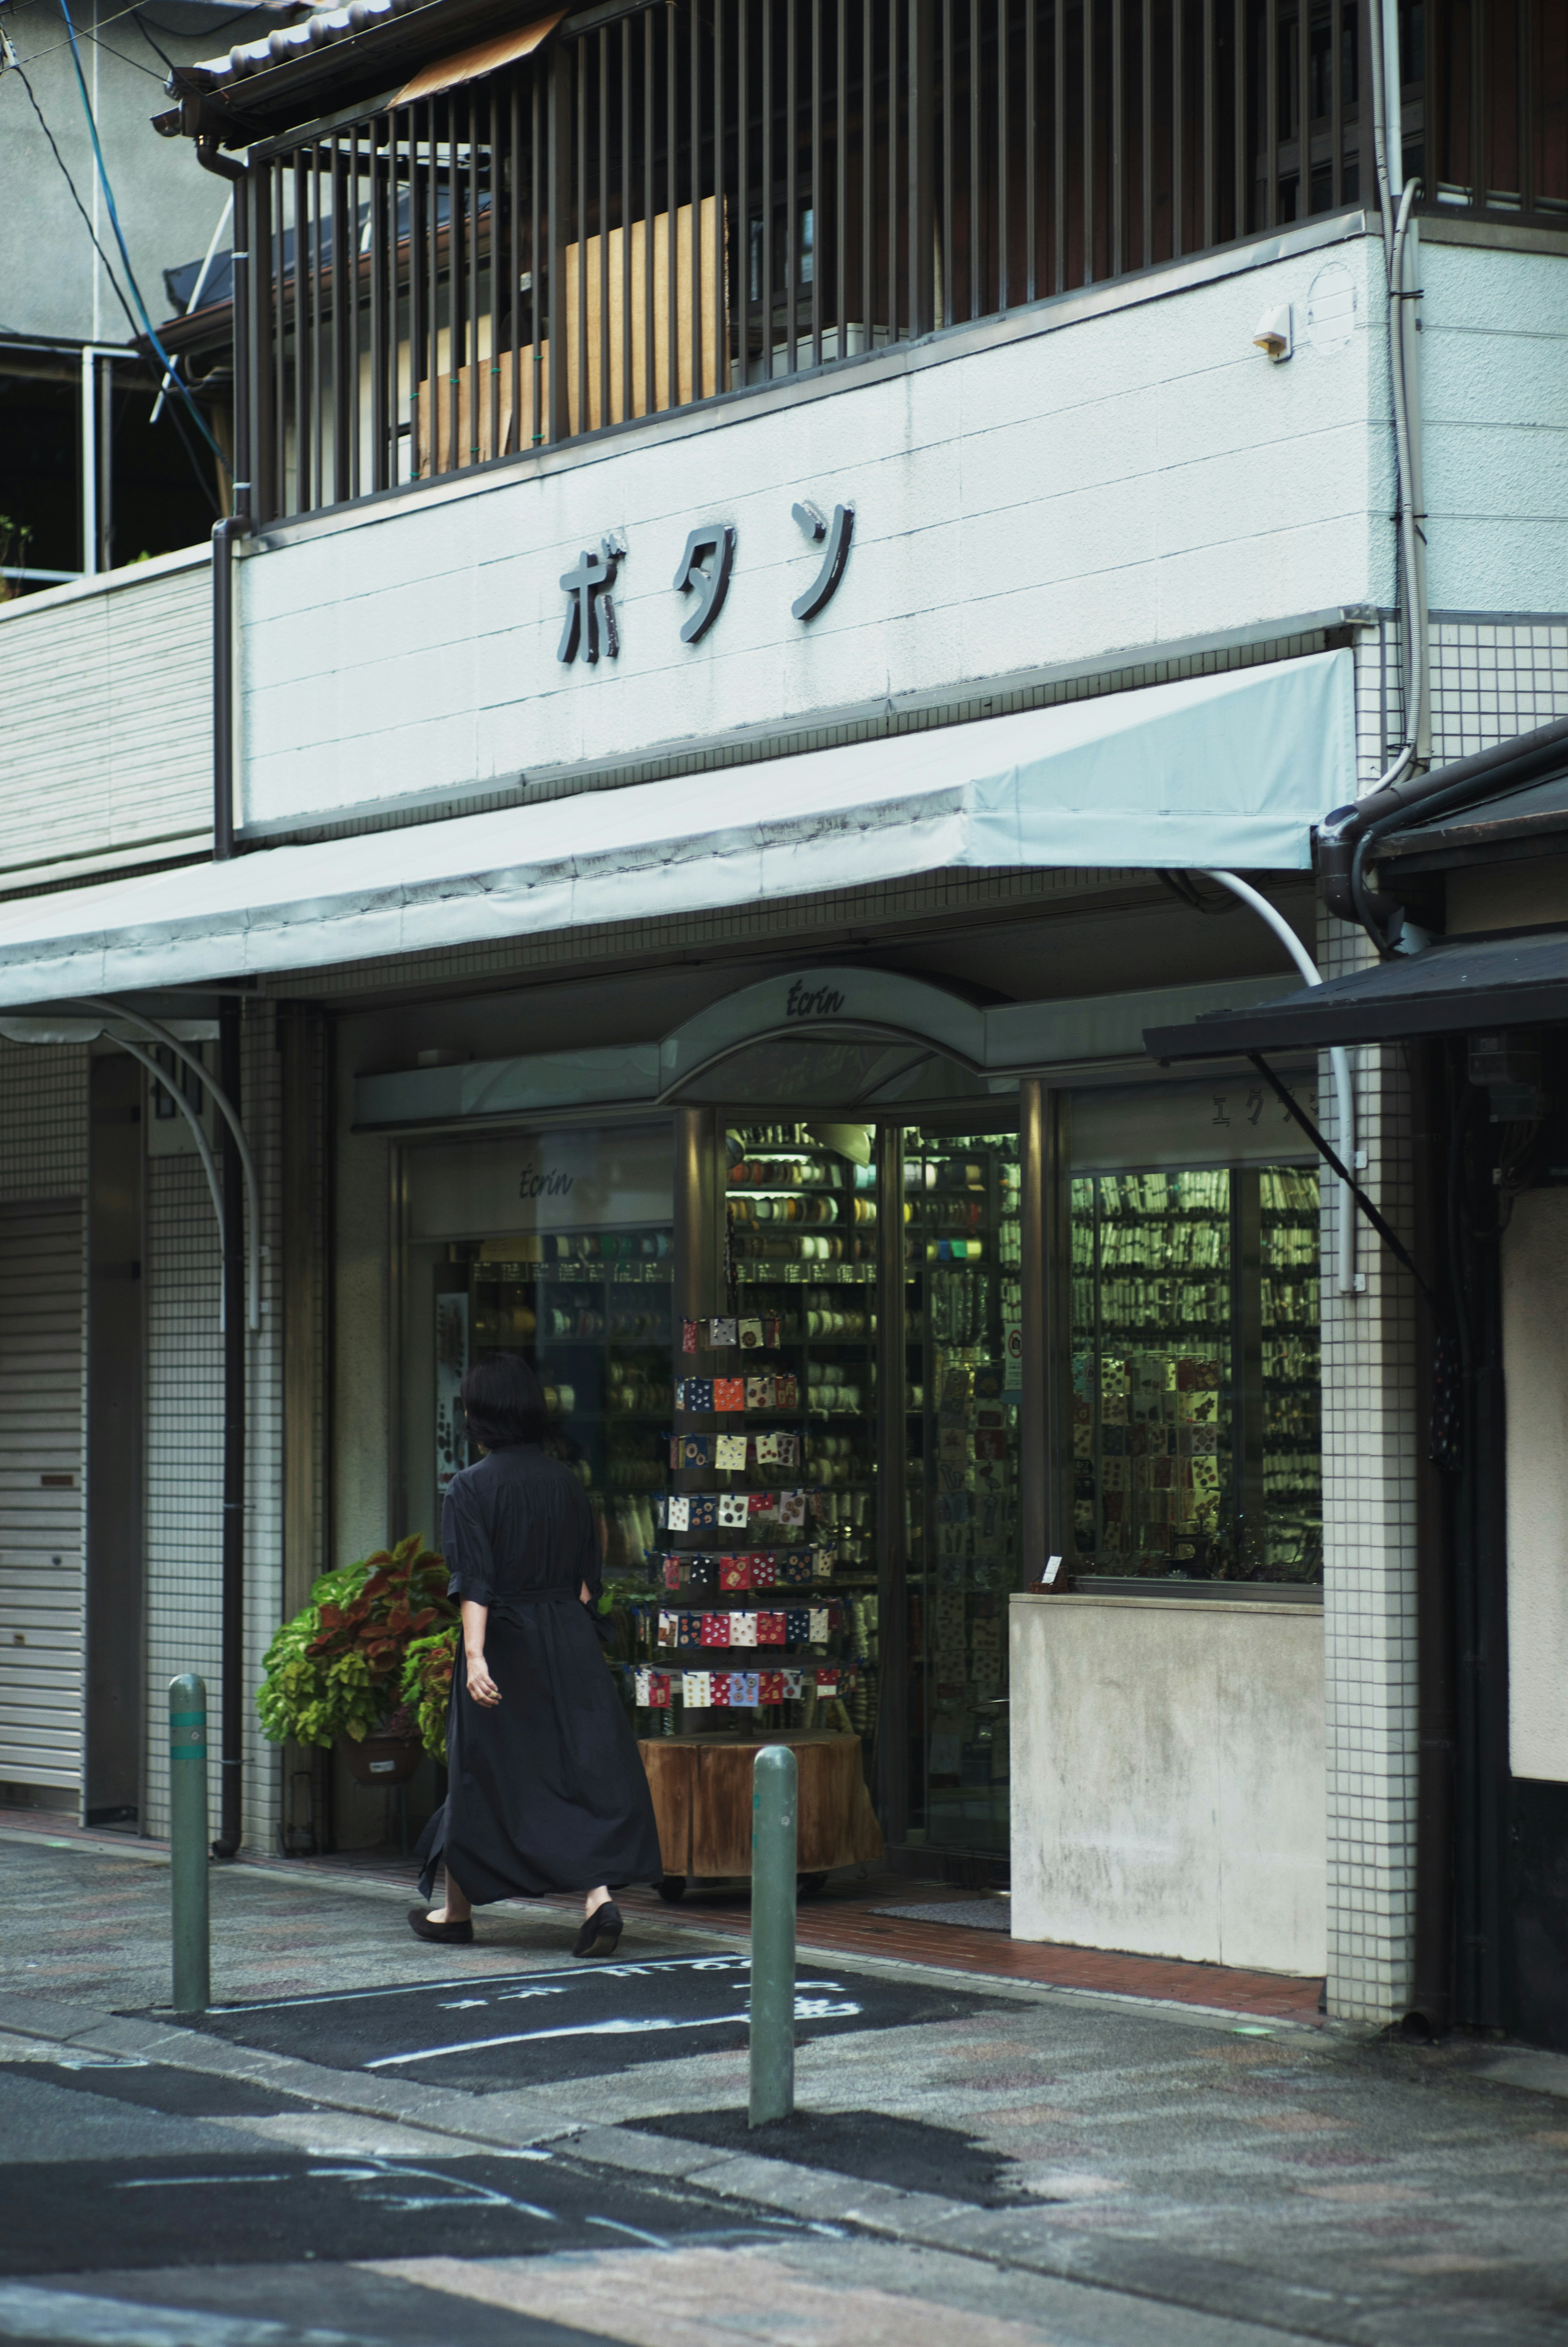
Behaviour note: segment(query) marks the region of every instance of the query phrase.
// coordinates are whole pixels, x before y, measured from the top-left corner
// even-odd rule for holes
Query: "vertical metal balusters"
[[[678,196],[677,192],[679,16],[673,8],[664,11],[666,117],[665,207],[667,268],[666,335],[668,365],[667,404],[671,409],[680,404]]]
[[[821,275],[823,251],[821,195],[822,131],[822,72],[821,0],[809,0],[811,50],[810,162],[810,193],[813,242],[810,305],[810,364],[815,367],[822,363]]]
[[[902,0],[886,0],[888,34],[887,100],[886,111],[888,185],[886,241],[888,285],[888,340],[898,340],[901,330],[901,307],[899,299],[898,225],[901,209],[899,189],[899,26]]]
[[[736,179],[735,263],[739,295],[737,336],[738,354],[738,382],[743,385],[751,379],[750,354],[752,322],[751,162],[750,141],[751,91],[751,0],[737,0],[736,17],[737,159]]]
[[[540,446],[548,435],[549,391],[546,381],[546,340],[550,316],[544,304],[554,300],[554,252],[552,216],[547,210],[550,68],[548,63],[536,68],[530,81],[530,216],[529,241],[530,308],[529,364],[531,446]]]
[[[860,187],[862,217],[860,302],[867,350],[875,347],[876,318],[875,196],[876,65],[874,0],[857,0],[861,10],[862,65],[860,122]]]
[[[1344,99],[1345,12],[1344,0],[1330,0],[1329,104],[1331,165],[1330,201],[1332,209],[1338,209],[1345,201],[1344,144]],[[1423,118],[1430,126],[1435,121],[1429,104]],[[1427,136],[1429,154],[1434,130],[1429,129]]]
[[[933,326],[936,201],[933,174],[936,127],[935,75],[936,0],[910,0],[907,106],[909,329],[911,338],[929,333]],[[971,90],[971,123],[975,120],[976,96]],[[971,34],[977,0],[971,0]]]
[[[1239,239],[1246,233],[1247,210],[1246,61],[1246,0],[1231,0],[1233,17],[1233,162],[1234,213],[1233,238]]]
[[[657,324],[655,302],[655,259],[656,184],[655,177],[656,64],[655,13],[651,9],[643,15],[644,91],[643,325],[645,374],[642,413],[651,414],[657,409]]]
[[[761,235],[762,372],[764,380],[771,380],[774,374],[774,0],[762,0],[761,22],[762,75]]]
[[[1125,268],[1125,176],[1124,126],[1125,74],[1123,8],[1125,0],[1110,0],[1112,21],[1111,113],[1109,150],[1110,192],[1110,273],[1120,277]]]
[[[388,487],[387,357],[389,338],[395,347],[395,334],[389,337],[387,318],[389,259],[393,316],[396,312],[395,241],[396,192],[395,168],[395,115],[390,115],[369,128],[369,334],[370,446],[369,487],[373,492]],[[391,183],[393,230],[388,227],[387,184]],[[386,140],[384,162],[383,153],[384,131]]]
[[[1009,205],[1009,201],[1010,81],[1009,64],[1011,0],[995,0],[996,42],[995,87],[998,136],[997,177],[997,311],[1004,313],[1010,305]]]
[[[1052,0],[1053,27],[1053,161],[1054,292],[1065,292],[1068,281],[1067,150],[1065,108],[1066,63],[1065,20],[1068,0]]]
[[[695,401],[702,398],[704,376],[702,340],[703,312],[702,291],[702,251],[701,230],[702,200],[701,59],[702,26],[694,8],[688,21],[689,72],[689,119],[687,142],[690,198],[688,244],[692,282],[690,336],[691,351],[690,397]]]
[[[723,35],[727,0],[714,0],[712,56],[712,347],[713,357],[712,393],[716,395],[727,388],[729,276],[727,263],[727,243],[725,87]]]
[[[799,210],[798,64],[797,37],[799,9],[803,0],[784,0],[785,54],[784,75],[784,322],[785,373],[793,374],[797,369],[801,224]]]
[[[432,477],[442,468],[440,456],[443,402],[440,380],[439,323],[440,320],[439,231],[440,199],[439,160],[436,135],[436,100],[426,100],[423,111],[428,162],[425,177],[426,219],[425,258],[426,269],[426,349],[427,446],[425,471]]]
[[[502,183],[499,77],[491,78],[488,90],[485,189],[487,198],[485,245],[488,262],[488,354],[487,368],[489,457],[493,459],[503,453],[500,420],[500,389],[502,367],[500,302],[508,250],[501,208]],[[482,86],[476,98],[476,112],[485,97]],[[476,250],[479,242],[476,222]]]
[[[1297,15],[1298,151],[1298,185],[1296,220],[1303,220],[1311,213],[1312,151],[1311,52],[1311,0],[1298,0]]]
[[[1202,232],[1204,249],[1211,249],[1215,241],[1215,162],[1214,149],[1215,87],[1214,0],[1202,0],[1203,80],[1202,159],[1203,162]]]
[[[986,305],[983,277],[985,252],[982,210],[980,96],[982,77],[980,0],[968,0],[968,259],[969,313],[971,319],[979,318]]]
[[[524,296],[522,262],[524,244],[521,230],[521,191],[523,169],[523,76],[515,67],[508,79],[508,158],[507,188],[509,227],[506,260],[508,279],[507,309],[510,316],[509,358],[511,421],[507,440],[519,453],[524,447],[523,429],[521,312]],[[530,220],[528,303],[531,316],[537,293],[532,266],[537,207]],[[538,85],[536,71],[528,77],[530,91]]]
[[[1266,191],[1260,226],[1274,228],[1279,218],[1278,67],[1277,40],[1280,0],[1265,0],[1263,121]],[[1379,0],[1370,0],[1370,5],[1377,6]]]
[[[620,180],[620,205],[621,277],[620,300],[621,418],[628,421],[634,414],[632,284],[633,147],[632,131],[632,18],[623,18],[620,28],[621,149]]]
[[[1153,0],[1142,0],[1140,39],[1140,83],[1142,236],[1142,267],[1150,267],[1154,261],[1153,203],[1154,155],[1153,103]]]
[[[350,131],[346,147],[341,136],[333,140],[333,267],[332,313],[333,327],[333,496],[336,502],[345,502],[358,492],[359,395],[358,135]]]
[[[957,171],[953,128],[955,69],[954,52],[953,0],[941,0],[941,118],[942,138],[941,179],[941,219],[943,276],[942,323],[951,325],[957,316],[957,253],[954,232],[954,188]]]
[[[309,247],[311,333],[310,337],[310,376],[312,408],[311,458],[309,506],[313,509],[326,501],[323,442],[327,392],[327,347],[323,334],[323,281],[327,232],[323,214],[322,148],[318,143],[311,149],[309,169],[310,233]]]
[[[1024,166],[1024,302],[1032,303],[1038,297],[1039,156],[1038,135],[1038,71],[1037,37],[1040,0],[1023,0],[1024,108],[1023,113]]]
[[[835,0],[835,267],[836,357],[843,359],[848,352],[847,239],[848,60],[848,0]]]
[[[575,257],[576,317],[575,347],[571,354],[575,394],[568,429],[579,435],[590,429],[593,423],[588,325],[589,311],[588,247],[589,243],[588,159],[588,87],[590,34],[573,41],[570,48],[575,97],[572,117],[576,162],[574,214],[572,221]]]
[[[598,424],[602,426],[612,422],[611,379],[610,212],[610,28],[600,26],[597,41],[599,171],[598,237],[600,256],[596,295],[599,311]]]
[[[1082,48],[1081,71],[1082,97],[1082,203],[1083,285],[1094,282],[1094,244],[1095,219],[1093,181],[1095,151],[1094,125],[1094,47],[1096,0],[1082,0]]]
[[[1172,112],[1173,260],[1188,250],[1185,217],[1185,147],[1184,138],[1185,60],[1184,15],[1187,0],[1171,0],[1172,15],[1173,67]]]

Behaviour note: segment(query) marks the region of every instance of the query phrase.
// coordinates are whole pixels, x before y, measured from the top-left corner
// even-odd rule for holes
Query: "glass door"
[[[904,1391],[907,1460],[905,1492],[908,1668],[907,1739],[910,1843],[936,1850],[1005,1859],[1009,1847],[1008,1594],[1019,1583],[1019,1463],[1022,1313],[1020,1147],[1017,1129],[976,1133],[912,1125],[903,1133]]]

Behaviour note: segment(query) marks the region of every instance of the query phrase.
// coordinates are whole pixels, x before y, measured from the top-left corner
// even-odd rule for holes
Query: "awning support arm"
[[[147,1048],[125,1036],[114,1036],[109,1039],[120,1050],[136,1059],[169,1094],[189,1125],[206,1175],[217,1223],[220,1255],[226,1245],[227,1223],[224,1200],[215,1159],[199,1114],[179,1086],[170,1083],[168,1072]],[[225,1300],[220,1288],[220,1329],[223,1328]]]
[[[1278,908],[1252,886],[1231,872],[1208,867],[1204,875],[1222,886],[1257,913],[1285,948],[1308,988],[1323,984],[1322,976],[1309,953]],[[1351,1194],[1359,1195],[1352,1178],[1333,1160],[1343,1184],[1336,1230],[1336,1289],[1341,1296],[1358,1293],[1354,1217],[1350,1204]],[[1352,1163],[1356,1155],[1355,1097],[1348,1052],[1342,1046],[1331,1046],[1329,1057],[1335,1089],[1337,1126],[1342,1143]]]
[[[111,999],[84,997],[76,998],[106,1016],[136,1027],[179,1058],[210,1091],[215,1103],[232,1133],[241,1162],[246,1195],[247,1325],[253,1333],[260,1329],[260,1229],[259,1194],[253,1159],[237,1110],[203,1061],[163,1025]]]
[[[1407,1248],[1348,1170],[1277,1075],[1259,1053],[1248,1052],[1245,1056],[1337,1177],[1396,1260],[1410,1274],[1440,1329],[1446,1329],[1449,1324],[1437,1298]]]

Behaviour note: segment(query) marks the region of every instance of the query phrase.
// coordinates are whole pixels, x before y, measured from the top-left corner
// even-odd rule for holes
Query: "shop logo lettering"
[[[797,979],[792,985],[785,1004],[786,1016],[800,1019],[834,1016],[843,1012],[845,999],[841,993],[828,987],[812,989]]]
[[[559,578],[567,604],[556,659],[566,666],[580,659],[591,670],[601,658],[617,659],[621,642],[613,593],[620,564],[629,558],[626,538],[618,531],[601,537],[599,551],[581,549],[574,566]],[[693,600],[679,630],[682,643],[697,644],[716,622],[725,604],[735,559],[737,533],[734,524],[714,521],[691,529],[672,583],[674,591]],[[814,548],[822,548],[821,564],[814,581],[791,603],[793,619],[808,622],[830,604],[844,577],[853,539],[856,507],[846,501],[834,505],[831,520],[815,501],[805,497],[792,506],[793,519]]]
[[[520,1173],[518,1195],[522,1199],[566,1195],[573,1189],[576,1177],[557,1170],[539,1171],[528,1164]]]

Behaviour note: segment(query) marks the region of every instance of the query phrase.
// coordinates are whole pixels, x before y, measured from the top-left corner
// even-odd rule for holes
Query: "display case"
[[[876,1175],[866,1126],[733,1125],[725,1134],[723,1183],[724,1312],[682,1319],[676,1336],[669,1491],[658,1510],[662,1590],[649,1654],[634,1673],[641,1731],[719,1735],[743,1725],[758,1733],[823,1728],[866,1737],[874,1722],[878,1626],[875,1558]]]
[[[1020,1168],[1017,1131],[954,1133],[913,1126],[904,1133],[906,1522],[907,1572],[909,1833],[912,1840],[954,1849],[1005,1853],[1008,1828],[1007,1594],[1019,1583],[1018,1491],[1021,1355]]]

